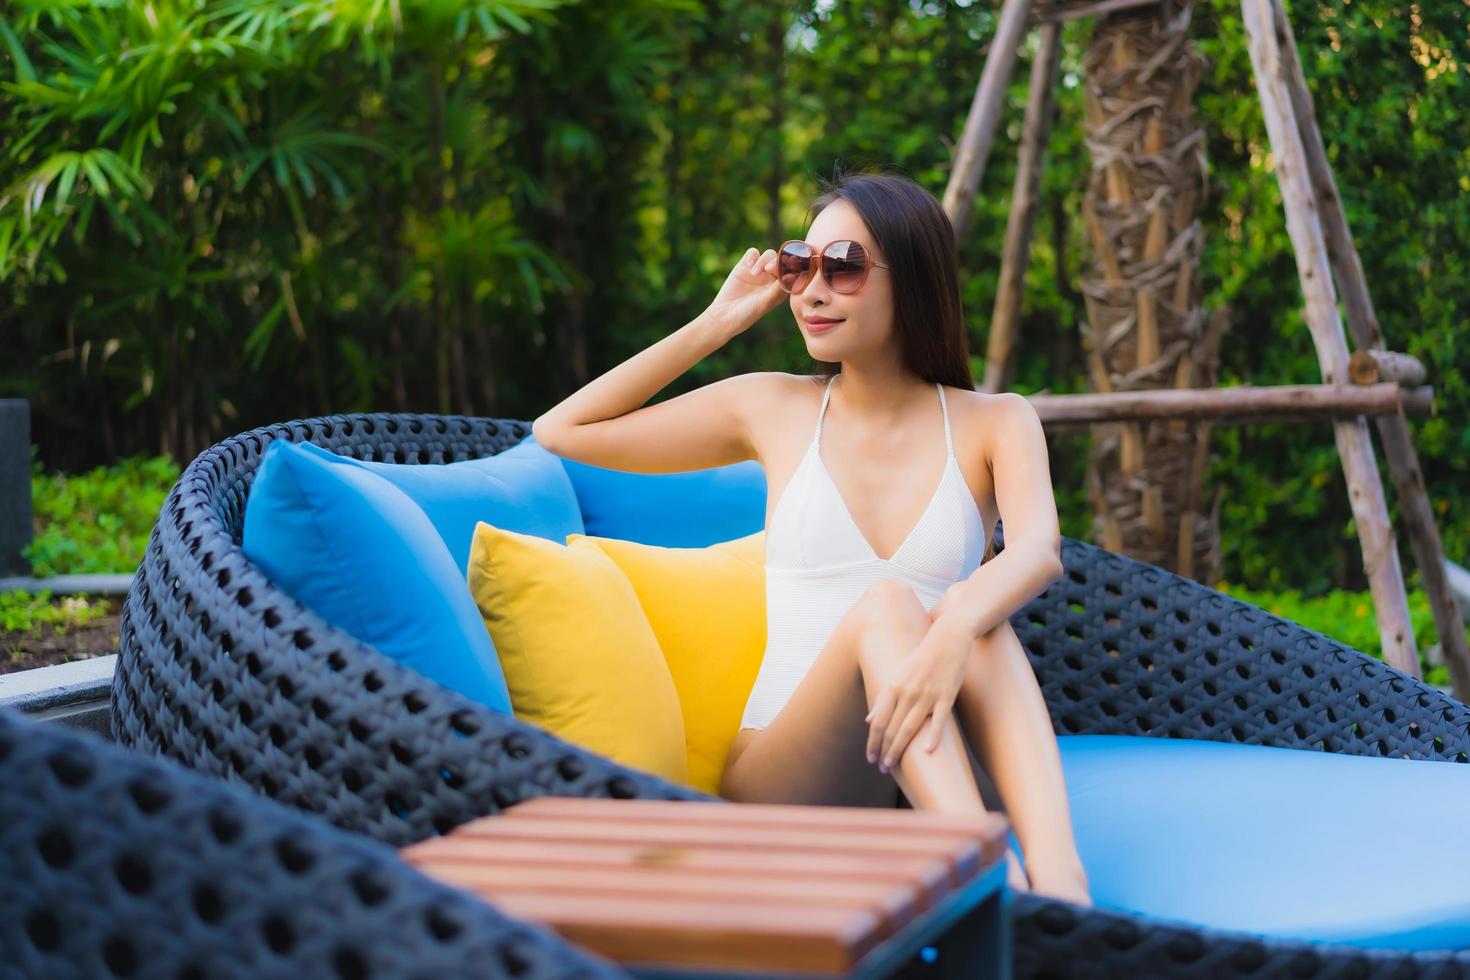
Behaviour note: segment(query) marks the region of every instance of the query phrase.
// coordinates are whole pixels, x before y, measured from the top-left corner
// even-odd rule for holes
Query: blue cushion
[[[267,447],[246,503],[243,537],[244,554],[284,591],[331,623],[409,668],[496,711],[511,713],[508,689],[483,622],[463,576],[428,517],[406,494],[362,465],[311,444],[275,440]]]
[[[1470,844],[1457,836],[1455,815],[1470,812],[1470,766],[1443,762],[1343,755],[1318,751],[1183,739],[1075,734],[1058,738],[1075,834],[1095,905],[1221,929],[1374,948],[1415,950],[1470,949]],[[1406,818],[1424,818],[1402,835]]]
[[[578,499],[586,535],[616,538],[667,547],[701,547],[742,537],[763,530],[767,488],[764,471],[755,459],[719,467],[685,472],[649,474],[608,469],[560,458]]]
[[[464,581],[475,524],[481,520],[500,528],[541,537],[563,544],[570,533],[585,533],[577,497],[560,459],[529,438],[492,456],[444,464],[401,464],[353,459],[351,463],[382,477],[397,486],[423,510],[447,546]]]

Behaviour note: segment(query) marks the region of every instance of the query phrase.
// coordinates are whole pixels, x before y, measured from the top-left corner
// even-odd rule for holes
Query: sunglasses
[[[875,261],[860,243],[849,240],[832,241],[819,255],[802,240],[790,240],[782,244],[778,253],[778,280],[783,289],[790,293],[800,293],[819,270],[834,293],[853,294],[865,284],[871,267],[890,269],[887,265]]]

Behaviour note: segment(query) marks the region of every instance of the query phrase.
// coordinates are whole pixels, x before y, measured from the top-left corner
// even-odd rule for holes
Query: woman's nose
[[[815,270],[803,290],[808,302],[827,302],[830,297],[830,290],[823,274]]]

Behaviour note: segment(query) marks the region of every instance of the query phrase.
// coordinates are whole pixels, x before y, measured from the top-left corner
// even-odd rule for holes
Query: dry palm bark
[[[1154,6],[1114,13],[1098,21],[1084,63],[1088,141],[1092,166],[1083,208],[1093,252],[1091,273],[1082,279],[1088,321],[1083,327],[1093,389],[1103,392],[1214,387],[1223,314],[1208,317],[1202,307],[1199,274],[1202,230],[1196,213],[1207,186],[1204,135],[1194,116],[1193,97],[1203,62],[1189,39],[1193,2],[1167,0]],[[1220,495],[1217,486],[1207,507],[1202,506],[1210,423],[1156,420],[1101,425],[1095,428],[1088,483],[1095,513],[1093,535],[1103,546],[1210,584],[1218,579],[1220,564],[1217,518]]]

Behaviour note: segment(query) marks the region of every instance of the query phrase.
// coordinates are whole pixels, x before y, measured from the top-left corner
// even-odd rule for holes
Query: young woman
[[[767,648],[724,771],[720,795],[739,801],[894,807],[900,791],[915,809],[984,812],[972,750],[992,775],[1026,859],[1007,853],[1010,886],[1090,905],[1086,877],[1074,842],[1059,752],[1044,700],[1009,618],[1061,574],[1060,537],[1042,425],[1022,395],[976,393],[970,372],[952,225],[933,195],[902,175],[862,173],[842,176],[816,200],[806,240],[742,256],[706,312],[588,384],[533,422],[537,442],[559,456],[599,466],[648,473],[687,471],[757,459],[767,475]],[[651,406],[644,403],[687,370],[748,328],[785,300],[820,373],[756,372],[730,377]],[[1007,547],[990,561],[989,529],[1004,518]]]

